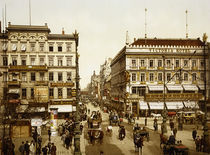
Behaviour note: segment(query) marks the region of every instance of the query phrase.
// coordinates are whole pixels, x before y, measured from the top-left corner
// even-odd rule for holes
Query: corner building
[[[208,69],[208,49],[207,45],[199,39],[161,39],[153,38],[155,39],[144,38],[142,39],[134,40],[134,42],[125,46],[113,59],[111,65],[111,83],[112,105],[118,111],[143,116],[153,113],[161,113],[165,105],[169,112],[172,111],[176,111],[186,109],[198,109],[204,99],[204,65],[206,64],[206,68]],[[206,63],[204,63],[204,51],[205,55]],[[209,91],[207,86],[207,95]],[[207,73],[207,81],[209,80]]]
[[[26,117],[39,114],[44,115],[50,112],[49,108],[58,108],[58,113],[66,116],[71,112],[76,110],[76,93],[75,89],[76,87],[75,83],[76,67],[75,61],[76,55],[76,48],[74,34],[65,34],[63,29],[62,34],[52,34],[46,23],[44,26],[20,25],[13,25],[9,22],[5,32],[1,32],[0,37],[0,67],[2,74],[0,78],[0,95],[2,103],[6,102],[15,109],[15,115],[12,117],[17,117],[28,118]]]

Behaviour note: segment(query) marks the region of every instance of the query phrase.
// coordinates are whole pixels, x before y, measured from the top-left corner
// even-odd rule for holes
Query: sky
[[[189,38],[196,38],[200,37],[202,40],[203,33],[206,33],[210,38],[210,0],[31,0],[31,25],[44,25],[46,22],[52,33],[61,33],[63,27],[66,34],[72,34],[76,29],[79,33],[79,44],[78,51],[80,55],[79,62],[79,67],[81,80],[80,81],[81,88],[85,88],[90,81],[90,78],[94,70],[99,74],[100,66],[105,62],[106,58],[113,57],[124,47],[126,39],[126,31],[128,31],[130,43],[132,43],[135,38],[144,38],[145,32],[145,8],[147,8],[146,18],[147,24],[147,38],[186,38],[186,15],[185,11],[188,10],[188,30]],[[29,0],[0,0],[0,5],[1,9],[0,14],[0,18],[2,21],[2,9],[6,6],[6,20],[12,24],[17,25],[29,25]]]

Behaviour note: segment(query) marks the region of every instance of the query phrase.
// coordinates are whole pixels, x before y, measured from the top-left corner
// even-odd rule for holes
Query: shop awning
[[[182,91],[183,89],[181,85],[168,85],[166,86],[169,91]]]
[[[148,106],[147,102],[141,101],[139,103],[140,110],[148,110],[149,109]]]
[[[153,110],[163,110],[164,108],[164,103],[162,102],[149,102],[150,109]]]
[[[72,105],[50,105],[48,109],[48,112],[50,112],[50,108],[58,108],[58,113],[61,112],[59,113],[66,112],[72,112]]]
[[[163,85],[148,85],[149,91],[163,91],[164,89]]]
[[[195,85],[183,85],[184,90],[187,91],[198,91],[198,87]]]
[[[184,104],[186,108],[194,108],[198,109],[199,107],[197,103],[195,102],[197,101],[184,101]]]
[[[182,102],[166,102],[166,105],[168,109],[173,110],[178,109],[182,109],[184,106]]]

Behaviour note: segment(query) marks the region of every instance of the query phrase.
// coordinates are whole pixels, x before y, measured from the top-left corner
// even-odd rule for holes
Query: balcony
[[[146,67],[139,67],[140,70],[146,70]]]
[[[197,101],[203,98],[203,95],[200,93],[166,93],[165,95],[165,99],[167,101],[181,101],[192,100]],[[145,96],[146,101],[162,101],[164,100],[163,97],[164,97],[162,93],[160,94],[155,94],[149,93],[145,95]]]
[[[198,67],[192,67],[193,72],[194,71],[198,70]]]
[[[35,84],[37,86],[48,86],[48,81],[36,81]]]
[[[20,81],[9,81],[7,82],[8,86],[20,86]]]
[[[51,84],[50,82],[50,87],[73,87],[74,85],[74,83],[72,82],[64,82],[66,83],[62,82],[52,82]]]
[[[159,67],[156,69],[160,70],[163,70],[163,67]]]
[[[34,66],[28,65],[30,66],[22,65],[18,65],[16,66],[10,65],[8,69],[10,71],[8,72],[17,71],[47,71],[48,69],[46,65],[38,66],[40,65]]]

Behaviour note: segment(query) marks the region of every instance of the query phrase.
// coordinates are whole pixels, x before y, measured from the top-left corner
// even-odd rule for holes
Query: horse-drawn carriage
[[[109,116],[109,119],[110,125],[115,124],[115,125],[119,125],[120,123],[120,121],[118,115],[114,113],[113,115],[112,112]]]
[[[139,129],[134,131],[133,134],[134,141],[140,137],[146,138],[148,142],[149,140],[149,133],[144,127],[143,129]]]
[[[166,155],[174,154],[177,155],[179,154],[184,155],[188,155],[189,151],[189,149],[185,146],[181,144],[169,145],[171,144],[164,144],[163,149],[163,154]]]
[[[102,120],[101,114],[99,112],[93,111],[91,115],[88,119],[88,128],[87,135],[90,140],[91,143],[96,140],[99,140],[101,142],[103,138],[104,133],[103,132],[101,128],[100,127]]]

